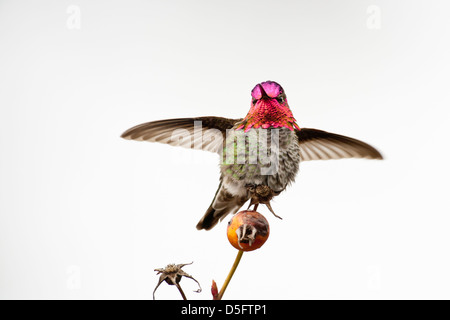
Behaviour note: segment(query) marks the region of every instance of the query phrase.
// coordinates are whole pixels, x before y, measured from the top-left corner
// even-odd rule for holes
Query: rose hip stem
[[[220,291],[218,296],[218,300],[221,300],[226,289],[238,266],[244,252],[245,251],[239,250],[233,265]]]

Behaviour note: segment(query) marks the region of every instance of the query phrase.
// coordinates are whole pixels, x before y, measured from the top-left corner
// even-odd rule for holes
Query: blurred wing
[[[315,129],[303,128],[300,130],[296,130],[296,132],[300,146],[300,155],[302,161],[317,160],[323,160],[349,158],[383,159],[382,155],[374,148],[366,143],[356,139]]]
[[[242,119],[232,119],[217,117],[199,117],[195,118],[185,118],[162,120],[141,124],[127,130],[120,137],[131,140],[155,142],[169,144],[169,145],[195,149],[213,152],[219,152],[223,146],[223,142],[226,134],[226,130],[232,128],[236,122]]]

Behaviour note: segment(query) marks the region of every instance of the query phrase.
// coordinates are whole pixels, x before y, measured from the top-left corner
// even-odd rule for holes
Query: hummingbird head
[[[265,129],[270,128],[287,128],[291,130],[300,129],[297,124],[289,107],[283,88],[277,83],[273,81],[267,81],[256,85],[251,92],[252,98],[251,107],[246,117],[242,121],[237,130],[242,129],[246,132],[253,128],[261,128]]]

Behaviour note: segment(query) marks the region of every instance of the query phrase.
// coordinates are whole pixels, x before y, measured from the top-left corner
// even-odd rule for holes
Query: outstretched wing
[[[382,155],[373,147],[366,143],[356,139],[315,129],[303,128],[300,130],[296,130],[296,132],[300,146],[301,161],[318,160],[338,159],[347,158],[354,158],[383,159]]]
[[[234,124],[243,119],[231,119],[212,116],[208,117],[185,118],[162,120],[141,124],[129,129],[120,136],[125,139],[163,143],[171,145],[213,152],[219,152],[223,146],[223,142],[226,134],[226,130],[232,128]]]

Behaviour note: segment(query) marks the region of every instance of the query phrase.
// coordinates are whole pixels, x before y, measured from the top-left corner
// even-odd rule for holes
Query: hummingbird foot
[[[258,202],[252,197],[249,205],[247,209],[248,210],[250,210],[250,207],[253,205],[254,206],[252,211],[256,211],[259,205],[259,202]]]
[[[266,204],[270,212],[277,218],[283,219],[275,213],[270,204],[270,202],[274,196],[278,195],[282,191],[276,192],[269,187],[270,186],[262,185],[247,184],[246,186],[251,195],[251,200],[248,209],[249,210],[252,205],[254,206],[253,211],[257,209],[259,204]]]
[[[252,200],[251,204],[260,203],[265,203],[271,200],[277,193],[268,186],[266,185],[261,185],[247,184],[246,187],[248,191],[250,194]]]
[[[238,244],[241,249],[243,249],[242,245],[241,247],[241,242],[244,243],[248,243],[250,247],[251,246],[255,240],[255,238],[257,231],[256,227],[253,226],[248,224],[242,224],[237,230],[236,228],[236,233],[238,240]]]

